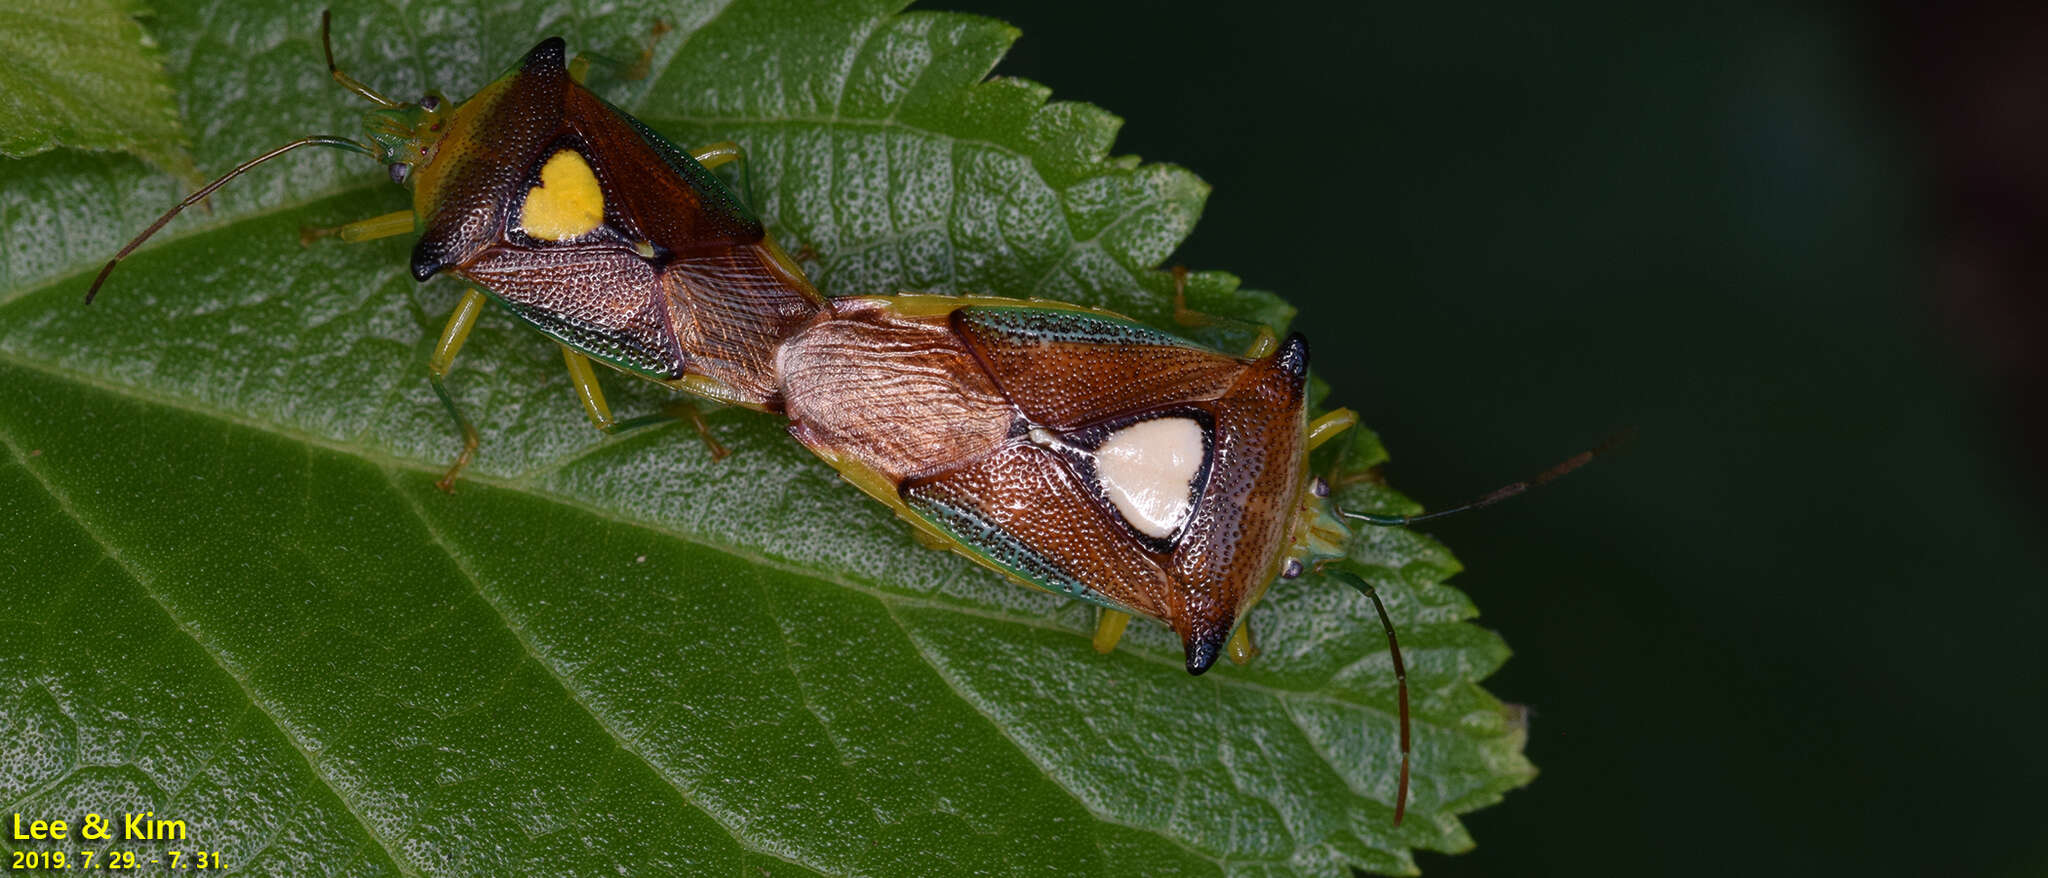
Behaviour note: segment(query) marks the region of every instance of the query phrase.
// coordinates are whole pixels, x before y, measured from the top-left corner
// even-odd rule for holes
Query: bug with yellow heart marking
[[[181,211],[250,168],[305,145],[371,154],[413,192],[413,208],[305,235],[358,241],[418,231],[410,266],[418,281],[448,272],[471,282],[430,359],[430,381],[465,436],[464,448],[440,483],[446,490],[476,448],[476,433],[441,381],[482,308],[491,300],[558,342],[590,419],[607,430],[635,425],[610,416],[590,359],[702,397],[788,416],[790,434],[910,523],[923,543],[955,551],[1021,582],[1102,606],[1095,646],[1108,652],[1133,614],[1163,621],[1181,638],[1187,671],[1201,675],[1224,653],[1241,662],[1253,655],[1246,613],[1274,580],[1323,569],[1369,598],[1385,630],[1396,677],[1402,762],[1393,815],[1398,824],[1406,808],[1410,746],[1405,671],[1393,626],[1378,595],[1346,553],[1351,521],[1397,526],[1492,503],[1582,465],[1595,451],[1463,506],[1415,518],[1345,513],[1327,502],[1327,486],[1307,469],[1308,452],[1356,422],[1347,409],[1310,419],[1306,407],[1307,341],[1264,333],[1245,357],[1227,355],[1108,312],[1049,301],[915,295],[823,298],[747,209],[707,168],[739,156],[731,144],[688,154],[582,86],[553,37],[460,105],[430,93],[414,104],[390,101],[329,64],[337,82],[380,105],[365,117],[366,141],[317,135],[253,158],[174,207],[109,261],[86,295],[89,302],[119,261]]]
[[[322,146],[364,153],[385,164],[393,180],[413,190],[413,208],[303,235],[361,241],[418,231],[410,268],[420,282],[446,272],[473,283],[450,317],[429,363],[429,380],[463,436],[463,447],[439,485],[446,491],[474,453],[478,436],[442,380],[481,311],[490,301],[559,342],[578,394],[592,422],[609,432],[672,417],[674,413],[621,421],[611,416],[590,359],[718,402],[767,409],[776,394],[767,361],[781,340],[818,311],[824,300],[754,215],[708,168],[740,158],[739,148],[726,142],[689,154],[585,88],[571,73],[560,37],[544,40],[504,74],[458,105],[433,92],[409,104],[390,100],[335,67],[323,15],[322,40],[334,79],[379,106],[365,115],[365,139],[310,136],[250,160],[174,207],[110,260],[87,293],[89,303],[118,262],[184,209],[250,168],[300,147]],[[724,452],[695,419],[714,456]]]

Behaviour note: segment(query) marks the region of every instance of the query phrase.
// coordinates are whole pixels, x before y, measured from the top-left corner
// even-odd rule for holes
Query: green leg
[[[478,434],[469,420],[462,413],[447,389],[444,379],[488,299],[484,294],[471,288],[458,303],[443,331],[429,364],[431,385],[456,423],[463,437],[463,448],[442,479],[435,484],[444,492],[452,493],[454,481],[471,460],[478,445]]]
[[[354,243],[409,233],[415,230],[415,214],[410,210],[391,213],[333,227],[302,227],[300,231],[302,246],[308,246],[320,238],[335,236],[346,242]]]
[[[1261,359],[1271,354],[1278,346],[1278,339],[1271,329],[1262,325],[1257,327],[1257,334],[1253,342],[1248,348],[1246,356],[1252,359]]]
[[[618,434],[642,427],[678,420],[687,420],[692,424],[715,460],[724,458],[730,453],[711,433],[708,423],[696,406],[685,400],[676,400],[665,405],[663,411],[624,420],[614,418],[593,367],[587,356],[562,346],[563,357],[579,400],[593,425],[608,434]]]

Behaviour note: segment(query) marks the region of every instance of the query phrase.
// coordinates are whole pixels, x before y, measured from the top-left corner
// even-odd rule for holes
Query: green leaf
[[[587,427],[551,344],[494,311],[472,335],[449,381],[484,433],[479,457],[453,497],[432,488],[456,441],[423,376],[435,333],[460,286],[410,280],[407,239],[300,247],[297,230],[406,208],[408,196],[354,156],[299,154],[237,182],[126,262],[91,308],[78,300],[103,259],[179,194],[177,183],[119,156],[56,152],[7,163],[0,190],[0,582],[0,798],[32,819],[147,810],[189,823],[188,850],[219,850],[228,867],[283,874],[732,873],[1329,874],[1412,871],[1411,848],[1456,852],[1472,844],[1456,817],[1530,779],[1517,715],[1476,686],[1508,653],[1445,579],[1458,567],[1438,544],[1406,530],[1370,529],[1357,543],[1399,627],[1414,686],[1416,784],[1406,824],[1391,826],[1396,757],[1390,656],[1368,604],[1316,576],[1278,583],[1253,615],[1264,655],[1190,679],[1165,628],[1141,621],[1112,656],[1088,649],[1093,613],[914,544],[900,523],[788,439],[772,416],[726,409],[708,419],[733,456],[716,463],[681,425],[607,438]],[[1171,325],[1170,281],[1156,270],[1194,223],[1206,190],[1187,170],[1106,156],[1117,120],[1021,81],[983,78],[1017,34],[986,19],[871,4],[736,1],[712,6],[609,5],[605,12],[336,9],[336,47],[345,68],[388,94],[474,90],[547,33],[628,58],[658,16],[669,24],[646,81],[602,84],[606,94],[682,143],[738,139],[761,212],[832,294],[910,289],[1069,298]],[[164,13],[156,28],[212,169],[309,132],[348,132],[364,107],[325,77],[314,5],[223,4]],[[1384,453],[1364,429],[1326,454],[1347,505],[1406,507],[1370,477]],[[1206,311],[1278,323],[1285,304],[1207,272],[1189,294]],[[608,389],[623,414],[654,410],[662,389],[619,377]]]
[[[0,156],[19,158],[61,147],[89,150],[130,152],[196,185],[196,171],[164,71],[153,44],[122,1],[113,0],[39,0],[0,7],[0,56],[8,60],[0,69]]]

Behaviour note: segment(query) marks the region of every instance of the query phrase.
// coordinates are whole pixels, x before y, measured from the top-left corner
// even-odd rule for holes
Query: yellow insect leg
[[[300,231],[302,246],[306,246],[321,238],[335,236],[346,242],[355,243],[409,233],[415,231],[415,216],[413,211],[405,210],[332,227],[302,227]]]
[[[1311,422],[1307,429],[1307,450],[1313,450],[1356,424],[1358,420],[1356,413],[1346,408],[1339,408],[1323,415]]]
[[[620,421],[613,416],[594,369],[588,357],[562,345],[563,357],[579,400],[593,426],[609,434],[624,432],[640,427],[679,419],[689,421],[707,447],[714,460],[726,457],[731,451],[716,440],[701,412],[686,400],[675,400],[665,405],[662,412]]]
[[[1246,356],[1253,359],[1260,359],[1269,355],[1277,348],[1279,343],[1276,336],[1270,328],[1260,325],[1257,330],[1257,335],[1248,349]]]
[[[743,148],[733,141],[722,141],[701,147],[693,151],[693,159],[707,169],[712,169],[734,161],[744,160]]]
[[[611,432],[617,423],[611,413],[594,370],[587,357],[562,345],[562,354],[573,385],[587,416],[594,426],[606,432]]]
[[[817,292],[796,260],[781,247],[772,236],[765,234],[760,246],[768,257],[770,266],[781,275],[780,280],[789,286],[800,291],[806,299],[816,305],[822,306],[825,300],[823,296]]]
[[[1253,640],[1250,622],[1246,619],[1233,634],[1226,647],[1227,654],[1233,663],[1242,666],[1247,665],[1259,652]]]
[[[1092,641],[1094,649],[1098,652],[1106,654],[1112,651],[1120,640],[1131,617],[1128,613],[1103,608],[1100,615],[1097,630]]]
[[[448,320],[429,363],[430,383],[463,435],[463,448],[444,476],[436,484],[443,492],[452,493],[454,481],[471,460],[479,443],[477,431],[459,408],[445,386],[444,379],[488,299],[484,294],[472,288],[465,293]]]

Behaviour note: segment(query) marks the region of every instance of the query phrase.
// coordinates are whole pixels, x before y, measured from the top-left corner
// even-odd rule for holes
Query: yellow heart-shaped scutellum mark
[[[604,198],[599,182],[586,160],[574,149],[562,149],[551,156],[540,170],[540,185],[530,188],[522,208],[520,222],[522,230],[531,237],[549,241],[564,241],[588,234],[603,222]]]

